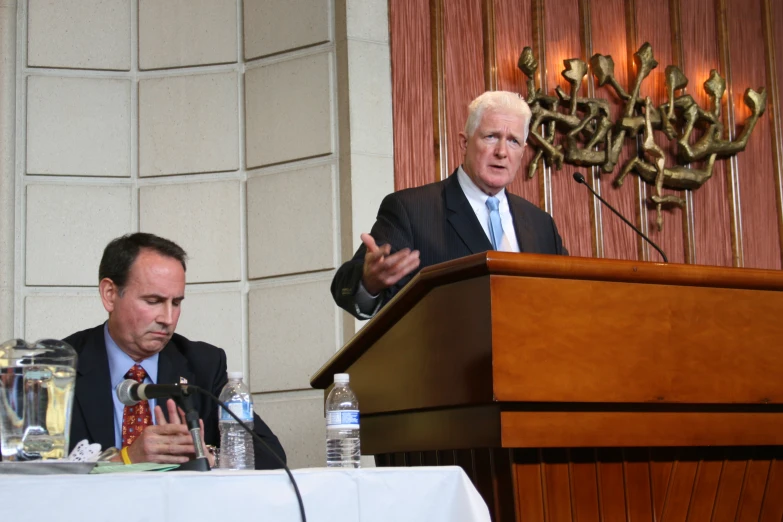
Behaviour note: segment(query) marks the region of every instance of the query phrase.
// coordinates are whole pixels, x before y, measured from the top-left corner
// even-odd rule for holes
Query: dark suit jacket
[[[75,333],[64,339],[78,353],[78,364],[70,436],[70,450],[81,440],[86,439],[91,443],[98,442],[104,448],[115,446],[114,409],[108,359],[105,343],[103,324],[93,328]],[[188,383],[196,385],[218,396],[227,381],[225,351],[203,342],[193,342],[175,333],[170,341],[159,354],[158,371],[158,384],[178,384],[180,376],[186,378]],[[204,437],[206,444],[219,446],[217,403],[197,393],[192,399],[204,424]],[[254,431],[285,461],[286,457],[280,442],[258,415],[254,415]],[[254,439],[255,469],[276,469],[282,466]]]
[[[390,243],[393,252],[406,248],[420,251],[420,263],[419,268],[382,293],[381,306],[390,300],[421,268],[492,249],[491,243],[478,220],[460,185],[455,171],[450,177],[442,181],[389,194],[382,202],[371,234],[378,245]],[[554,222],[550,215],[524,199],[507,192],[510,210],[513,218],[515,231],[521,252],[568,255]],[[359,318],[356,310],[355,297],[361,278],[366,247],[362,244],[352,259],[343,264],[336,273],[332,282],[331,291],[337,305]]]

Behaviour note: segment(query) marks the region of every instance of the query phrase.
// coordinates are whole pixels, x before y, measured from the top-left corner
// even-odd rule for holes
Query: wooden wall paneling
[[[588,70],[585,79],[585,91],[588,98],[593,98],[595,94],[595,88],[594,79],[589,66],[589,58],[594,54],[592,38],[592,0],[579,0],[580,38],[582,49],[582,54],[588,64]],[[590,204],[588,208],[592,235],[592,257],[604,258],[602,205],[596,197],[589,195]],[[601,189],[600,176],[600,169],[595,166],[585,167],[585,178],[591,187],[600,194]],[[596,149],[601,147],[593,147]]]
[[[483,31],[481,2],[477,0],[449,0],[442,3],[444,24],[443,33],[445,56],[444,84],[446,105],[446,138],[448,154],[448,175],[462,163],[462,153],[459,147],[459,134],[464,128],[470,102],[484,91]]]
[[[670,448],[655,448],[650,451],[650,475],[652,506],[654,513],[655,520],[661,520],[669,491],[673,474],[673,463],[676,458],[675,450]]]
[[[615,522],[626,521],[626,511],[623,455],[621,449],[609,448],[598,448],[597,453],[597,466],[599,499],[602,522]]]
[[[493,492],[494,495],[491,501],[494,507],[495,521],[513,521],[517,520],[517,511],[515,498],[516,484],[514,475],[513,454],[513,450],[504,448],[490,448],[489,452],[492,477],[494,477]]]
[[[457,465],[456,454],[455,450],[437,450],[437,461],[439,466],[446,466]]]
[[[425,466],[434,466],[439,465],[438,455],[438,451],[423,451],[422,454],[422,464]]]
[[[684,255],[685,262],[691,264],[695,262],[695,241],[694,232],[695,226],[693,214],[694,210],[694,200],[692,191],[685,190],[681,192],[685,205],[681,215],[683,225]],[[684,61],[684,51],[682,39],[681,6],[681,0],[669,0],[670,22],[670,26],[672,29],[672,48],[673,64],[678,66],[682,69]]]
[[[546,521],[545,512],[543,482],[543,474],[540,450],[532,449],[512,449],[513,459],[513,469],[518,501],[517,510],[517,521]]]
[[[461,466],[465,471],[467,476],[474,482],[477,480],[476,468],[476,464],[474,450],[470,449],[463,449],[459,450],[455,450],[455,454],[457,461],[457,465]]]
[[[436,142],[436,179],[444,179],[449,175],[448,166],[449,155],[447,133],[447,110],[445,80],[445,47],[444,28],[445,24],[444,5],[445,0],[430,0],[431,52],[433,64],[432,96],[433,102],[433,123]]]
[[[680,522],[685,522],[688,514],[693,488],[698,466],[698,461],[688,460],[676,460],[673,465],[670,485],[664,506],[662,520]]]
[[[774,458],[771,463],[769,477],[759,518],[759,522],[780,522],[783,518],[783,487],[783,462],[778,458]]]
[[[771,461],[765,459],[759,454],[760,459],[756,460],[751,460],[748,464],[742,496],[740,500],[737,522],[754,522],[758,521],[760,515],[762,503],[769,475]]]
[[[636,8],[636,0],[625,0],[625,20],[627,52],[627,75],[628,79],[635,78],[636,68],[634,54],[642,43],[637,35]],[[647,185],[639,176],[632,176],[633,181],[635,216],[634,220],[638,228],[645,234],[649,233],[647,210],[647,202],[648,196]],[[637,249],[639,260],[650,260],[650,253],[654,250],[647,241],[644,241],[641,237],[637,237]],[[641,137],[637,136],[632,151],[637,156],[641,143]]]
[[[493,476],[493,470],[491,458],[491,449],[486,448],[472,450],[473,467],[474,475],[473,479],[477,489],[484,499],[492,499],[496,497]],[[493,520],[498,521],[499,519],[494,502],[488,501],[486,503]]]
[[[422,452],[416,451],[412,452],[407,452],[407,456],[406,458],[409,466],[422,466],[424,465],[422,460],[423,458]]]
[[[747,466],[747,462],[743,460],[736,460],[729,458],[724,462],[714,509],[712,522],[735,522],[744,481]]]
[[[628,518],[632,521],[646,521],[653,522],[649,458],[649,450],[642,448],[629,448],[623,450],[624,462],[624,476],[626,492],[626,499]]]
[[[571,480],[569,470],[569,449],[556,448],[542,450],[544,476],[545,498],[548,522],[572,522],[572,506]]]
[[[574,518],[580,522],[600,522],[600,515],[597,474],[596,451],[591,448],[575,448],[570,450],[570,470],[573,512]]]
[[[393,463],[393,466],[398,467],[405,467],[409,465],[407,455],[405,452],[396,452],[391,454],[391,459]]]
[[[640,2],[635,2],[636,11],[637,49],[645,42],[649,42],[658,65],[641,85],[640,100],[649,96],[656,107],[667,100],[664,70],[668,65],[674,63],[672,44],[672,36],[671,19],[668,2]],[[685,262],[685,234],[688,232],[683,229],[682,209],[676,205],[663,208],[663,230],[659,231],[656,222],[658,213],[649,198],[655,192],[654,187],[648,186],[646,191],[647,195],[647,228],[649,237],[662,248],[672,262]],[[674,147],[662,133],[655,132],[655,143],[666,152],[666,166],[674,165]],[[672,194],[682,197],[682,192],[665,189],[663,194]],[[652,253],[650,260],[660,260],[658,253]]]
[[[724,126],[724,139],[732,139],[734,135],[734,127],[735,117],[734,106],[730,99],[732,80],[732,67],[730,50],[727,0],[714,0],[716,6],[719,56],[721,67],[719,71],[727,84],[727,91],[721,101],[722,108],[721,113]],[[737,156],[734,156],[724,160],[726,171],[726,187],[730,211],[732,262],[733,266],[738,267],[744,266],[742,220],[738,166]]]
[[[433,64],[430,49],[430,0],[401,0],[389,3],[390,44],[391,55],[395,190],[421,185],[437,180],[436,170],[437,148],[433,134]]]
[[[702,453],[697,472],[694,485],[691,503],[688,515],[688,522],[694,522],[704,520],[710,520],[712,516],[723,466],[723,460],[718,451],[710,449],[700,452]]]
[[[727,183],[726,162],[718,159],[714,165],[712,178],[692,193],[693,206],[692,215],[694,226],[694,239],[695,263],[700,264],[722,266],[732,266],[730,209],[728,196],[726,192]],[[686,92],[691,95],[702,108],[709,110],[711,102],[702,84],[708,79],[712,69],[721,70],[717,47],[718,29],[714,3],[701,0],[679,0],[680,6],[681,41],[683,58],[681,66],[682,71],[689,80]],[[695,131],[690,141],[694,142],[702,135],[702,131]],[[701,168],[705,161],[692,164],[696,168]]]
[[[781,269],[781,251],[778,220],[774,218],[777,214],[776,190],[773,169],[773,154],[768,117],[761,117],[758,122],[745,151],[738,154],[737,161],[744,257],[744,266],[748,267]],[[762,0],[726,0],[728,33],[728,45],[731,63],[731,80],[728,100],[734,107],[736,125],[743,124],[750,113],[743,100],[744,91],[750,87],[756,89],[767,86],[766,68],[764,52]],[[734,134],[738,136],[742,129],[737,127]]]
[[[780,31],[783,31],[783,3],[778,0],[764,0],[764,20],[768,86],[768,104],[767,108],[772,136],[774,177],[776,188],[776,196],[778,207],[778,221],[781,249],[783,249],[783,121],[781,117],[781,89],[783,89],[783,40],[780,36]]]
[[[626,32],[622,30],[626,24],[624,5],[625,0],[590,0],[590,17],[592,54],[611,55],[615,64],[615,75],[619,83],[626,91],[630,90]],[[635,144],[627,137],[616,166],[612,173],[603,173],[599,168],[599,179],[593,178],[594,189],[622,214],[628,219],[634,222],[636,196],[634,190],[634,183],[631,179],[618,188],[614,184],[614,180],[622,167],[635,153]],[[637,234],[609,210],[601,204],[600,211],[603,248],[603,258],[638,260]],[[616,121],[621,114],[624,104],[609,87],[595,87],[593,96],[607,99],[610,105],[612,121]],[[591,73],[589,82],[592,86],[595,80]]]
[[[532,23],[533,43],[532,47],[533,53],[537,60],[539,65],[536,72],[535,85],[542,93],[549,93],[549,89],[555,86],[549,86],[546,71],[547,56],[546,33],[546,15],[545,10],[546,0],[532,0]],[[535,176],[538,182],[539,192],[539,207],[548,212],[552,212],[552,189],[551,184],[552,166],[540,161]]]
[[[495,40],[495,23],[494,0],[482,0],[481,6],[483,35],[484,77],[484,90],[497,90],[497,62],[495,52],[496,47]]]
[[[589,257],[593,256],[592,229],[590,218],[591,199],[585,194],[585,189],[573,180],[573,173],[578,171],[584,173],[586,169],[564,164],[561,170],[551,169],[552,214],[565,244],[571,255]],[[560,86],[566,93],[570,93],[571,87],[561,74],[564,68],[563,61],[572,58],[586,59],[580,40],[579,28],[580,24],[578,2],[545,2],[544,19],[546,56],[545,63],[539,59],[540,67],[545,67],[547,94],[553,95],[555,87]],[[585,96],[588,88],[584,82],[578,96]],[[555,143],[564,142],[562,134]],[[590,177],[589,171],[586,177]]]
[[[527,97],[526,76],[516,67],[520,55],[525,46],[534,47],[533,34],[532,7],[532,0],[494,0],[494,34],[496,71],[496,89],[520,93],[523,97]],[[537,205],[541,206],[541,200],[539,192],[538,177],[527,178],[527,168],[535,153],[533,147],[527,145],[521,168],[510,187],[509,191],[520,196]]]

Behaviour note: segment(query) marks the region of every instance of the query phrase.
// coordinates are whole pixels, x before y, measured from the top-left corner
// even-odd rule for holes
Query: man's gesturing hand
[[[418,267],[420,263],[418,250],[411,251],[408,247],[391,254],[391,247],[388,243],[379,248],[371,235],[364,233],[361,238],[367,250],[364,260],[362,282],[366,290],[372,295],[376,295],[381,291],[393,285]]]
[[[170,422],[167,422],[160,405],[155,406],[155,415],[156,425],[147,426],[141,434],[128,448],[128,455],[132,463],[150,462],[180,464],[189,461],[195,452],[192,437],[186,426],[182,421],[174,400],[168,399],[167,404]]]

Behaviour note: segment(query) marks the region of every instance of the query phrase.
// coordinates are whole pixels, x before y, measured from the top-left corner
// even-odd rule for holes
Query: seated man
[[[107,323],[71,335],[65,339],[78,352],[78,366],[70,438],[71,448],[82,439],[100,443],[103,449],[113,446],[127,449],[126,457],[132,462],[185,463],[196,455],[190,432],[172,399],[163,406],[146,400],[133,407],[123,407],[114,389],[123,379],[136,377],[141,382],[160,384],[176,384],[181,378],[218,396],[227,381],[226,355],[223,350],[203,342],[195,342],[175,333],[185,291],[186,252],[175,243],[151,234],[135,233],[115,239],[105,247],[99,270],[99,290],[103,305],[109,315]],[[203,425],[203,437],[206,444],[219,445],[218,406],[214,401],[197,394],[193,401]],[[285,454],[277,438],[258,416],[254,414],[254,430],[284,462]],[[255,469],[272,469],[282,467],[266,448],[254,441]]]
[[[512,92],[492,91],[481,95],[471,103],[464,131],[460,133],[460,148],[464,157],[462,165],[446,180],[390,194],[382,202],[371,234],[361,234],[362,244],[353,257],[339,268],[332,282],[331,291],[336,304],[360,319],[369,319],[387,302],[423,267],[490,250],[568,255],[554,222],[548,214],[529,202],[506,191],[506,187],[512,183],[521,164],[531,116],[530,108],[520,96]]]

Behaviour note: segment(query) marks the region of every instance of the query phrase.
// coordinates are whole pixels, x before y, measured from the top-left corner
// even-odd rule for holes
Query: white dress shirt
[[[482,192],[460,165],[457,172],[458,180],[461,188],[472,208],[487,237],[491,241],[491,237],[489,227],[489,211],[485,203],[490,196]],[[498,250],[509,252],[518,252],[520,251],[514,227],[513,218],[510,212],[508,200],[505,188],[494,196],[499,200],[499,212],[504,233],[501,246]]]

